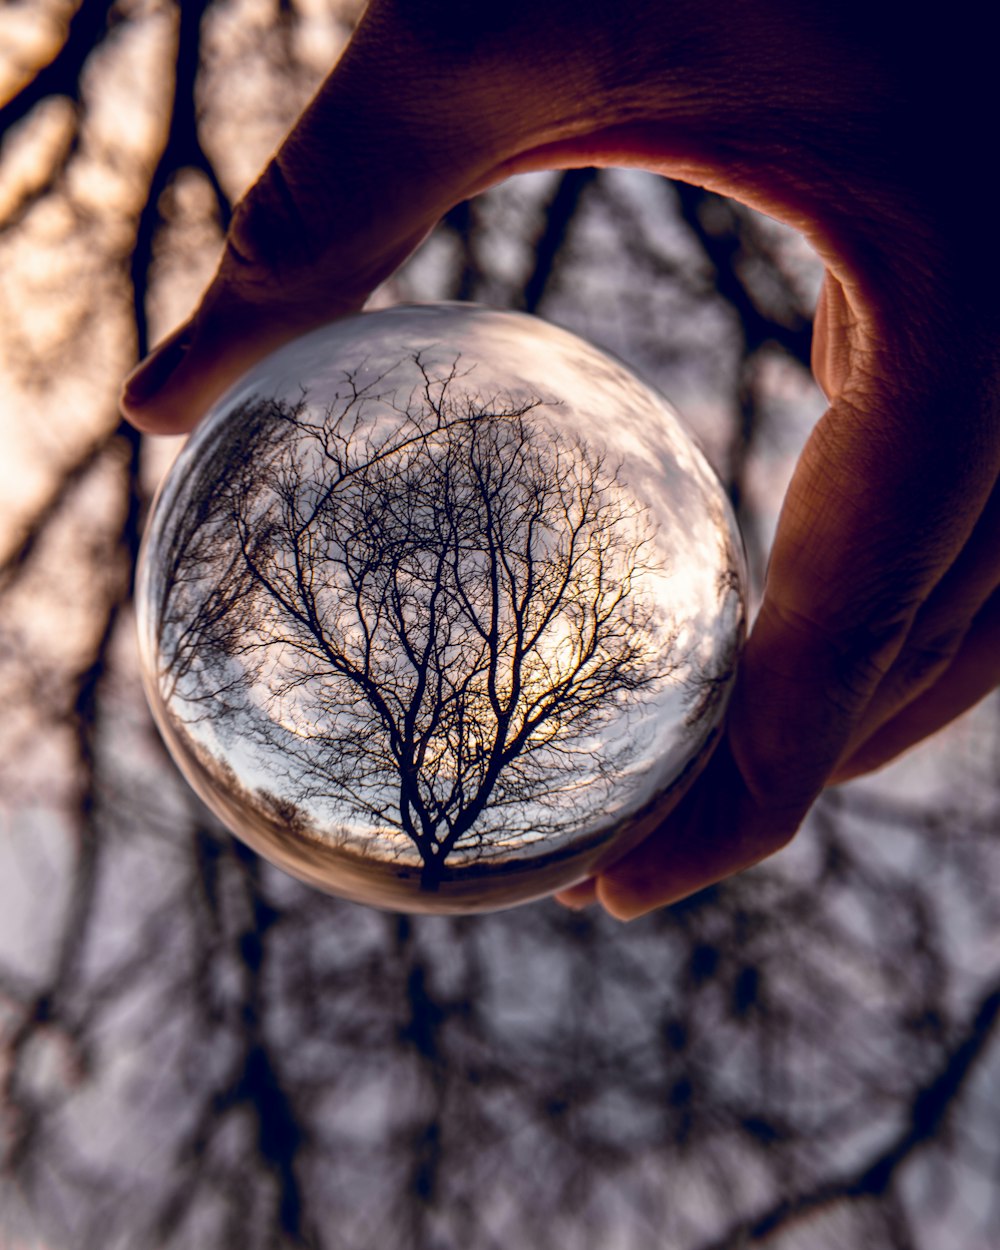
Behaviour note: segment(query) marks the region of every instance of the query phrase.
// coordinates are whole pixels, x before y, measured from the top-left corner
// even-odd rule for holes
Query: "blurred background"
[[[138,681],[131,602],[132,567],[150,497],[177,445],[143,440],[117,419],[120,377],[189,309],[210,272],[230,210],[340,50],[360,6],[328,0],[3,0],[0,9],[0,1193],[1,1250],[372,1250],[485,1250],[516,1245],[553,1250],[721,1250],[852,1247],[989,1250],[1000,1226],[1000,706],[995,698],[883,773],[828,793],[793,846],[770,862],[672,909],[625,926],[544,902],[483,918],[404,918],[328,899],[267,868],[219,828],[177,776],[150,723]],[[706,448],[737,506],[757,584],[790,466],[823,405],[806,369],[819,267],[797,236],[721,198],[630,171],[578,172],[518,178],[454,212],[374,301],[468,299],[535,312],[614,351],[673,398]]]

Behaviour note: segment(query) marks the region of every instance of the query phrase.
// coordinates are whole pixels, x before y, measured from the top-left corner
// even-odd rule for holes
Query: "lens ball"
[[[158,495],[140,557],[137,600],[143,680],[159,728],[184,777],[231,831],[274,864],[322,889],[367,904],[410,912],[471,912],[515,905],[570,885],[617,858],[655,827],[697,773],[718,736],[745,629],[745,573],[741,542],[722,486],[666,401],[621,364],[575,336],[531,317],[466,305],[399,307],[339,320],[283,347],[254,367],[211,411],[179,456]]]

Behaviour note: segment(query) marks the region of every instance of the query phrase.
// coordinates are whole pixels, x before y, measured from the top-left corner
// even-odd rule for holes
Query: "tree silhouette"
[[[402,399],[379,378],[362,385],[353,374],[319,415],[307,401],[250,400],[233,412],[178,502],[163,587],[161,649],[166,698],[261,746],[283,792],[305,805],[331,803],[343,822],[399,834],[420,856],[423,889],[435,890],[449,861],[486,858],[580,824],[580,810],[598,810],[630,747],[628,719],[678,664],[659,606],[642,580],[652,525],[601,454],[545,424],[543,402],[479,393],[454,365],[435,370],[417,353],[411,363],[418,384]]]

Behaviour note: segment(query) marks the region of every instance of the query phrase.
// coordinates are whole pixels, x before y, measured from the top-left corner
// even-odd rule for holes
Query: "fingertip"
[[[591,877],[556,893],[553,897],[555,902],[571,911],[580,911],[596,902],[596,881]]]
[[[664,883],[658,881],[651,891],[649,882],[631,882],[606,873],[597,879],[596,900],[611,918],[623,923],[628,923],[678,900],[669,891],[664,889]]]
[[[288,326],[255,323],[237,303],[207,312],[204,302],[196,317],[192,317],[158,345],[125,379],[118,403],[124,417],[141,431],[158,436],[190,433],[222,395],[260,359],[294,332]]]
[[[188,356],[193,336],[191,322],[181,326],[163,341],[133,369],[123,382],[119,398],[119,408],[126,420],[143,432],[155,434],[171,434],[184,432],[192,423],[172,410],[168,402],[169,384]]]

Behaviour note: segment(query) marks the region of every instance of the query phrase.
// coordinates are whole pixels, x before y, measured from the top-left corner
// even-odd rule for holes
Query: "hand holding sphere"
[[[254,360],[303,331],[359,307],[453,204],[520,170],[634,164],[736,197],[803,232],[828,268],[814,341],[814,370],[831,403],[795,469],[776,534],[761,609],[750,633],[720,749],[686,797],[637,849],[601,873],[591,890],[614,915],[629,917],[678,898],[762,859],[788,842],[825,785],[882,765],[972,705],[1000,681],[1000,492],[1000,316],[996,296],[1000,261],[975,206],[989,202],[995,113],[991,40],[979,36],[983,13],[965,0],[940,23],[913,23],[897,5],[823,5],[774,0],[749,5],[547,0],[543,3],[371,0],[343,57],[235,215],[218,273],[193,316],[136,372],[125,392],[125,410],[144,430],[185,430]]]

